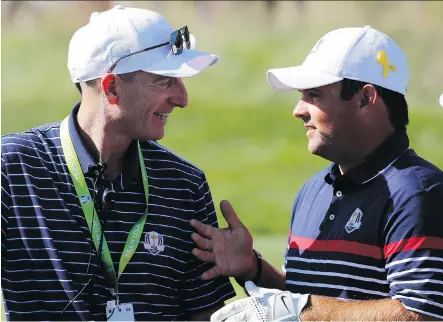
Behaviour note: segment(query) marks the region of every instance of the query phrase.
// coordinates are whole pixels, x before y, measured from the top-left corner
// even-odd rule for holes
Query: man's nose
[[[308,116],[308,114],[307,103],[302,100],[300,100],[293,110],[293,116],[299,118],[303,118],[307,116]]]
[[[188,104],[188,96],[187,91],[181,79],[179,78],[173,78],[173,84],[171,87],[172,92],[169,100],[170,104],[176,107],[185,108]]]

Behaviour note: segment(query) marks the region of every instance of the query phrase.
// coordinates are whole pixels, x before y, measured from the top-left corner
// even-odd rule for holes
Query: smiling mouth
[[[305,126],[304,124],[305,128],[310,129],[316,129],[316,127],[310,124],[305,124]]]
[[[167,119],[169,115],[169,113],[166,113],[156,112],[154,113],[153,113],[158,119],[163,120],[167,120]]]
[[[312,136],[314,132],[316,129],[315,127],[311,126],[306,126],[306,134],[308,137]]]

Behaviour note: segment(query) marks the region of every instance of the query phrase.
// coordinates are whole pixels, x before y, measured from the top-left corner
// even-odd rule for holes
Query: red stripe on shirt
[[[406,251],[420,249],[436,249],[443,250],[443,238],[435,237],[429,237],[423,236],[421,237],[412,237],[408,239],[403,239],[389,244],[384,247],[384,254],[386,258],[394,254],[402,251]]]
[[[377,259],[383,259],[382,249],[376,246],[366,244],[362,243],[344,240],[318,240],[310,238],[291,236],[290,243],[290,248],[297,249],[313,251],[324,252],[338,252],[351,254],[369,257]]]

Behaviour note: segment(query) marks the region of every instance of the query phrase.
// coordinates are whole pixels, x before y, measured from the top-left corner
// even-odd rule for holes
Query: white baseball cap
[[[111,9],[100,13],[96,12],[92,13],[88,24],[82,27],[74,33],[69,45],[68,60],[68,68],[73,82],[77,83],[99,78],[106,74],[115,61],[124,56],[160,44],[169,43],[171,35],[175,30],[169,24],[164,17],[155,12],[143,9],[125,7],[118,5]],[[218,61],[218,56],[190,49],[184,48],[181,54],[173,54],[170,44],[153,49],[131,55],[118,61],[112,73],[121,74],[138,71],[143,71],[171,77],[189,77],[197,74]]]
[[[269,84],[278,91],[301,90],[320,87],[338,82],[346,78],[373,84],[406,95],[409,76],[409,70],[406,56],[398,45],[387,35],[369,26],[361,28],[342,28],[331,31],[319,39],[301,65],[293,67],[271,69],[267,71],[267,79]]]

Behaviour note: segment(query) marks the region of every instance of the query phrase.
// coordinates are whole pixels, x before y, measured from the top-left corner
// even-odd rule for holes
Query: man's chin
[[[329,150],[328,152],[327,146],[321,145],[317,145],[315,146],[308,146],[308,149],[311,154],[315,155],[322,158],[323,159],[333,162],[335,162],[334,159],[331,154]]]
[[[160,140],[164,138],[164,134],[160,135],[158,135],[150,136],[151,137],[147,140],[151,140],[156,141]]]
[[[321,145],[317,144],[313,142],[311,144],[311,141],[308,145],[308,150],[311,154],[316,155],[320,157],[324,158],[324,152],[325,152]]]
[[[151,141],[149,140],[156,141],[160,140],[164,137],[164,133],[163,131],[160,133],[149,133],[145,135],[140,136],[138,139],[138,140],[143,141]]]
[[[308,151],[312,154],[317,155],[318,147],[318,145],[313,142],[309,142],[308,145]]]

